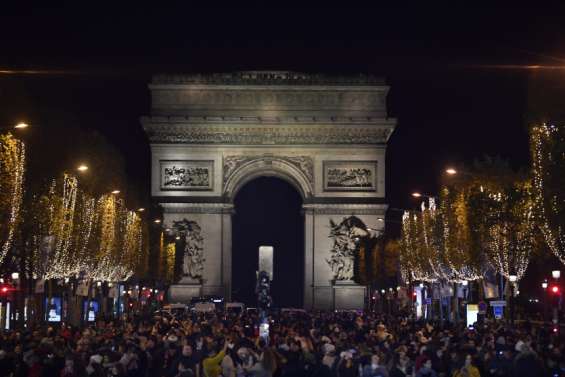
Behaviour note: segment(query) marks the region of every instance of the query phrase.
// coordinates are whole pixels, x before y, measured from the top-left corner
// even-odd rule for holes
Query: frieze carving
[[[304,204],[302,208],[305,213],[315,214],[346,215],[356,214],[357,215],[372,215],[383,216],[380,218],[384,218],[388,205],[384,204]]]
[[[377,90],[367,91],[347,91],[343,92],[333,91],[277,90],[250,91],[246,90],[212,90],[208,89],[192,90],[154,90],[152,98],[153,108],[165,108],[182,106],[186,109],[196,107],[200,109],[204,106],[211,109],[216,107],[238,109],[242,108],[249,109],[271,110],[276,109],[301,110],[342,110],[346,107],[347,111],[356,110],[363,110],[375,112],[384,112],[384,107],[386,92],[380,91],[378,86]]]
[[[249,162],[258,160],[263,161],[276,160],[288,162],[300,170],[306,177],[311,185],[313,185],[314,177],[314,168],[312,158],[307,156],[278,156],[263,154],[265,155],[241,155],[225,156],[223,160],[223,179],[224,185],[238,168]]]
[[[331,76],[319,74],[311,74],[288,71],[240,71],[227,73],[180,75],[171,75],[163,74],[154,76],[152,80],[152,84],[222,84],[227,85],[232,84],[241,85],[239,84],[268,85],[278,84],[289,85],[313,85],[318,84],[331,85],[380,85],[384,84],[384,79],[368,75],[344,76]]]
[[[232,204],[216,203],[163,203],[160,205],[164,208],[164,213],[169,214],[229,214],[233,213],[234,208]]]
[[[257,145],[309,145],[332,144],[382,144],[386,143],[394,128],[393,126],[373,126],[357,127],[342,125],[338,126],[302,127],[292,127],[278,126],[274,127],[258,126],[235,127],[231,126],[200,126],[176,124],[163,124],[145,123],[145,129],[152,143],[216,144]]]

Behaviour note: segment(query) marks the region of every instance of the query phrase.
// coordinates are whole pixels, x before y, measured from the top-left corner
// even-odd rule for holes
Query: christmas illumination
[[[535,214],[538,226],[549,249],[559,258],[561,262],[565,264],[565,142],[565,127],[561,126],[543,124],[539,126],[532,127],[530,135],[530,147],[532,156],[533,174],[533,189],[535,201]]]
[[[16,229],[20,220],[23,192],[25,157],[25,148],[24,143],[16,139],[9,133],[0,136],[0,214],[3,220],[0,223],[0,263],[3,261],[11,247]]]

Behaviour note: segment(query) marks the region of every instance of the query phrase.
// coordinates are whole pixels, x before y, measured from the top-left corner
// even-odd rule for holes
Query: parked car
[[[159,315],[163,316],[172,317],[182,314],[186,313],[188,310],[188,306],[184,304],[180,303],[173,303],[175,304],[170,304],[163,306],[163,308],[155,312],[155,315]]]
[[[212,312],[216,311],[216,307],[213,302],[197,302],[191,310],[197,312],[202,312],[206,313],[207,312]]]
[[[237,302],[230,302],[225,304],[225,311],[229,313],[233,313],[240,314],[244,312],[245,310],[245,306],[243,303]]]

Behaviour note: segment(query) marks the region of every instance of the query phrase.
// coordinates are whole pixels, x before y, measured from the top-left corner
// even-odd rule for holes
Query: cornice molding
[[[384,85],[384,79],[370,75],[342,76],[335,76],[287,71],[239,71],[235,72],[206,74],[176,74],[172,75],[168,74],[163,74],[155,75],[152,80],[152,84],[199,84],[246,85],[314,85],[318,84],[327,85]]]
[[[208,124],[193,124],[178,122],[173,123],[155,119],[142,119],[143,126],[149,138],[152,143],[216,144],[257,145],[309,145],[332,144],[386,144],[394,129],[395,122],[385,121],[378,123],[336,124],[319,123],[305,124],[228,124],[224,123]]]

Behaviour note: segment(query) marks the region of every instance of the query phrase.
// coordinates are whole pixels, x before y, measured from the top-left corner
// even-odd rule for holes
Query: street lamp
[[[116,190],[118,189],[111,191],[112,194],[116,195],[120,193],[120,190]]]
[[[24,129],[29,127],[30,126],[26,123],[24,122],[20,122],[18,123],[13,127],[16,129]]]
[[[85,172],[90,168],[85,164],[80,164],[77,168],[78,171],[81,172]]]
[[[420,197],[429,198],[435,198],[435,196],[431,195],[424,194],[419,192],[414,192],[410,195],[415,198],[422,198]]]
[[[448,168],[444,171],[449,175],[456,175],[458,173],[456,169],[452,168]]]
[[[142,208],[138,208],[138,210],[136,211],[141,212],[145,211],[145,208],[141,207]]]
[[[19,274],[18,272],[14,272],[11,274],[12,280],[18,280],[19,278]]]
[[[554,279],[558,279],[560,278],[560,274],[561,274],[560,270],[553,270],[552,272],[552,276]]]
[[[547,280],[544,280],[541,285],[544,292],[543,299],[544,300],[543,305],[543,316],[544,326],[547,321],[547,292],[548,284]]]
[[[509,275],[508,279],[510,283],[510,316],[511,324],[514,324],[514,285],[517,280],[517,276],[515,275]]]

